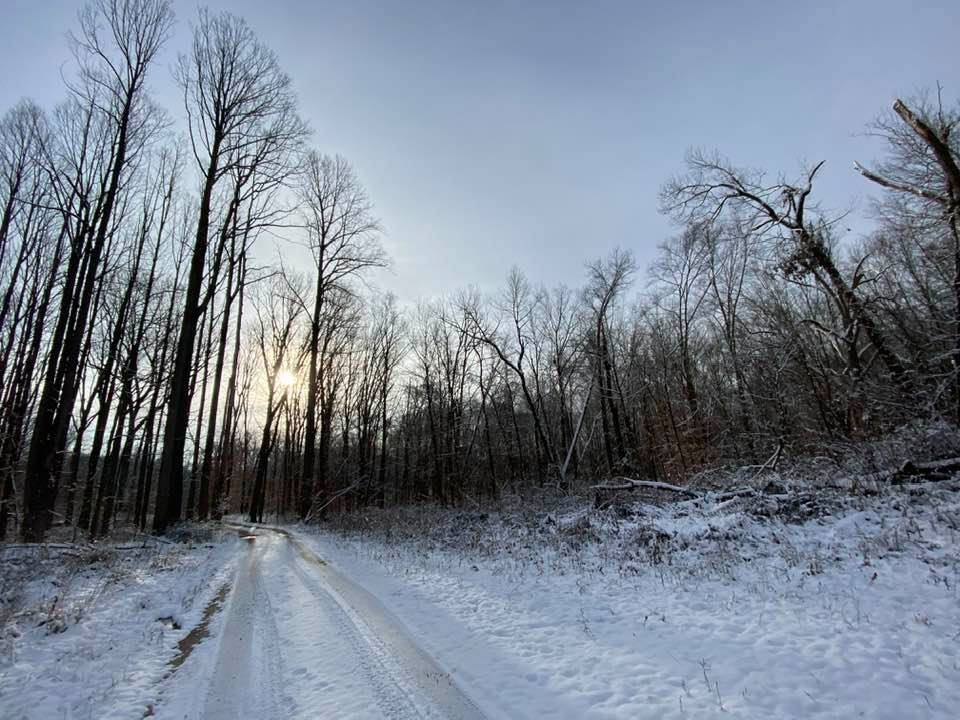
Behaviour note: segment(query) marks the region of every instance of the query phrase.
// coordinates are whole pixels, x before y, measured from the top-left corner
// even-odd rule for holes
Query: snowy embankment
[[[955,718],[960,708],[960,479],[891,488],[869,497],[839,490],[792,492],[776,488],[733,499],[716,495],[697,500],[653,504],[637,501],[600,511],[572,501],[544,512],[467,513],[425,509],[368,513],[342,521],[336,530],[299,529],[319,554],[372,591],[493,718],[670,718],[739,716],[753,718]]]
[[[206,608],[215,603],[223,585],[231,580],[237,553],[237,533],[199,529],[187,542],[171,543],[148,538],[129,544],[22,546],[0,545],[0,718],[139,718],[152,714],[165,678],[191,649]]]

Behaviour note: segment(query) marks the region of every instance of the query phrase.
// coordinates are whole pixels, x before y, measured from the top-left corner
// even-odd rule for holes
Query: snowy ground
[[[214,641],[201,645],[175,674],[157,710],[157,717],[220,720],[248,717],[263,720],[291,718],[444,718],[469,720],[484,717],[441,668],[420,650],[373,596],[328,566],[294,537],[260,528],[251,537]]]
[[[0,717],[7,718],[529,718],[954,718],[960,704],[960,480],[899,487],[869,497],[838,490],[761,493],[654,504],[639,500],[601,511],[570,498],[549,509],[481,514],[425,508],[345,517],[334,527],[259,528],[252,540],[233,527],[193,535],[192,543],[0,550]]]
[[[235,560],[236,534],[206,531],[198,542],[164,543],[147,539],[146,544],[34,547],[0,546],[0,716],[6,720],[70,718],[142,718],[157,703],[162,681],[181,652],[179,644],[202,619],[204,608],[212,601],[219,587],[229,582]]]
[[[278,530],[229,526],[211,543],[200,546],[163,545],[154,549],[103,547],[3,548],[18,558],[3,565],[4,588],[19,587],[5,595],[4,656],[0,663],[0,718],[181,718],[282,720],[288,718],[423,718],[473,720],[485,716],[447,672],[425,653],[375,597],[329,566],[298,539]],[[36,568],[25,553],[51,555]]]
[[[960,707],[960,482],[895,489],[876,497],[853,497],[844,493],[681,502],[659,507],[640,504],[603,513],[573,506],[550,513],[490,515],[440,512],[416,520],[373,514],[347,534],[310,536],[316,551],[378,595],[420,641],[493,716],[516,718],[677,718],[696,717],[795,718],[956,718]]]

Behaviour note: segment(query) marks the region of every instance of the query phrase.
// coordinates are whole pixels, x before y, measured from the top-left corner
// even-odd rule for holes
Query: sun
[[[296,383],[296,377],[291,371],[284,369],[279,371],[277,378],[279,385],[283,387],[289,387]]]

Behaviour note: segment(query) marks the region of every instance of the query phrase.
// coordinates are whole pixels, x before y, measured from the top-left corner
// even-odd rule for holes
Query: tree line
[[[569,494],[613,475],[682,481],[712,467],[758,463],[778,447],[816,453],[834,441],[878,437],[907,422],[932,418],[960,422],[960,146],[955,133],[960,117],[938,94],[898,102],[870,126],[884,160],[853,169],[874,192],[875,231],[853,242],[816,187],[823,163],[774,179],[759,169],[739,167],[718,153],[690,152],[684,171],[663,185],[660,207],[676,221],[677,234],[661,243],[655,262],[643,273],[627,249],[588,263],[582,287],[539,287],[514,268],[496,293],[470,289],[409,308],[368,286],[370,272],[388,263],[373,205],[347,160],[317,152],[279,60],[240,17],[201,9],[173,72],[183,105],[171,116],[148,93],[158,57],[175,29],[168,0],[95,0],[80,12],[63,102],[49,111],[23,99],[0,119],[0,538],[15,528],[23,541],[40,542],[54,526],[102,537],[119,523],[161,533],[183,519],[219,518],[228,513],[310,519],[367,505],[430,503],[476,506],[544,490]],[[278,236],[279,259],[265,260],[262,247]],[[293,249],[312,260],[303,268],[289,261]]]

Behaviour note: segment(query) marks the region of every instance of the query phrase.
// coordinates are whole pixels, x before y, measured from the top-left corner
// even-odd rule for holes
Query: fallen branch
[[[605,499],[601,497],[602,493],[615,493],[623,491],[631,492],[639,489],[658,490],[671,492],[694,498],[701,498],[698,493],[683,487],[659,481],[645,481],[622,477],[612,479],[616,484],[606,483],[590,487],[595,491],[595,507],[600,508],[610,503],[611,497]]]
[[[356,482],[330,497],[324,504],[318,507],[312,506],[304,519],[304,523],[309,523],[315,515],[317,515],[339,498],[359,488],[361,483]]]
[[[740,501],[744,495],[738,494],[715,505],[704,511],[708,514],[716,514],[721,512],[734,505]]]
[[[690,497],[699,497],[698,493],[683,487],[659,481],[647,481],[637,480],[621,477],[613,479],[621,484],[616,485],[606,484],[602,484],[594,486],[590,489],[615,491],[622,490],[649,489],[670,491],[686,495]]]
[[[89,550],[92,546],[88,544],[58,543],[18,543],[16,544],[4,544],[0,545],[0,550],[7,551],[28,550],[41,551],[78,552],[84,550]]]
[[[952,458],[924,463],[917,463],[910,461],[905,462],[901,467],[890,475],[890,484],[897,485],[927,481],[937,481],[948,480],[960,473],[960,458]]]
[[[781,457],[784,445],[781,438],[778,442],[776,450],[767,461],[762,464],[750,482],[756,481],[762,473],[768,470],[775,470]]]

